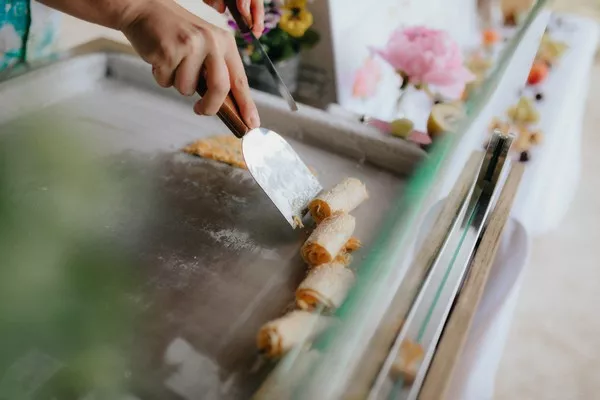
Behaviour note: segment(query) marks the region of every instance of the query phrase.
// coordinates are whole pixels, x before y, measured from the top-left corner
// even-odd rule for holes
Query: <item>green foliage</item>
[[[317,45],[320,40],[320,34],[315,30],[311,28],[309,28],[306,32],[300,39],[301,46],[305,49],[309,49]]]
[[[53,121],[33,121],[30,127],[14,127],[17,133],[2,131],[0,137],[0,314],[0,377],[0,398],[23,399],[33,377],[21,382],[23,372],[19,373],[19,366],[36,354],[31,364],[40,370],[43,360],[53,360],[59,370],[38,391],[49,391],[48,385],[53,386],[53,395],[46,398],[80,398],[93,387],[113,393],[120,391],[127,366],[126,348],[131,336],[132,304],[127,295],[135,284],[131,261],[123,248],[112,238],[123,218],[123,204],[132,203],[131,185],[118,177],[89,152],[90,145],[77,140],[78,135],[67,135],[68,128]],[[62,396],[54,397],[58,386]]]
[[[309,29],[302,37],[298,38],[293,37],[277,26],[262,36],[259,40],[267,52],[270,59],[274,62],[280,62],[295,56],[303,49],[309,49],[315,46],[320,41],[320,35],[313,29]],[[254,64],[262,63],[262,57],[261,53],[253,49],[251,44],[238,34],[236,37],[236,42],[240,51],[244,57],[242,58],[248,60]]]

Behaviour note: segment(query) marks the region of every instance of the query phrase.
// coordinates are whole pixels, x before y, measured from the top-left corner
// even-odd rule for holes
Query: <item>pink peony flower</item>
[[[353,97],[362,98],[367,98],[373,96],[376,90],[378,84],[381,78],[381,71],[380,66],[374,58],[369,58],[361,68],[357,72],[354,80],[353,89]]]
[[[409,83],[416,85],[426,84],[436,87],[443,95],[453,98],[459,97],[465,88],[466,83],[472,81],[475,77],[463,64],[462,53],[457,43],[446,32],[419,26],[406,28],[399,28],[392,33],[384,49],[374,49],[374,51],[390,64]]]

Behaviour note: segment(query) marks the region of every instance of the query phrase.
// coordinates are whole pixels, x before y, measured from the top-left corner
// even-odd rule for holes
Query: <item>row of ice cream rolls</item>
[[[324,315],[321,311],[331,312],[341,306],[355,281],[354,271],[349,267],[352,260],[351,253],[361,247],[360,241],[353,236],[356,224],[355,218],[350,213],[369,197],[366,187],[361,181],[355,178],[347,178],[329,190],[323,192],[311,201],[308,208],[317,225],[301,248],[301,256],[308,266],[308,274],[296,290],[296,310],[290,312],[284,316],[263,325],[257,336],[257,345],[260,352],[270,358],[280,357],[292,348],[306,340],[311,340],[325,330],[333,321],[333,317]]]

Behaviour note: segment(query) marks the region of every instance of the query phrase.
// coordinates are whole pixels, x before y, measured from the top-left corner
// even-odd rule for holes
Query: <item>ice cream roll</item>
[[[356,178],[347,178],[329,190],[322,193],[310,202],[308,208],[314,220],[319,223],[336,213],[340,212],[346,214],[352,211],[368,198],[368,193],[364,184]]]
[[[301,310],[293,311],[278,319],[266,323],[260,330],[257,336],[257,346],[260,352],[270,358],[275,358],[284,354],[297,345],[301,344],[305,341],[311,340],[324,331],[332,323],[332,318]]]
[[[350,215],[342,213],[338,213],[331,216],[322,221],[315,229],[303,245],[301,249],[301,255],[305,262],[313,267],[327,263],[332,262],[340,252],[345,251],[345,247],[348,241],[351,237],[355,228],[355,218]]]
[[[310,270],[307,276],[297,289],[296,294],[296,303],[299,308],[306,310],[313,310],[321,306],[327,309],[333,309],[337,308],[342,304],[355,281],[355,276],[353,271],[340,263],[328,263]]]

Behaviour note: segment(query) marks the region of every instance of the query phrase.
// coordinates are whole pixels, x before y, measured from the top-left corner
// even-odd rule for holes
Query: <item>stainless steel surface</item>
[[[248,172],[180,153],[184,145],[206,136],[229,133],[218,119],[197,117],[192,111],[193,99],[184,99],[153,85],[149,70],[142,64],[116,62],[102,53],[63,61],[0,84],[0,133],[19,134],[41,117],[59,118],[74,132],[92,141],[97,155],[108,159],[125,177],[135,177],[141,185],[153,187],[151,210],[144,204],[136,211],[147,219],[139,244],[130,249],[139,266],[139,292],[128,294],[138,307],[137,326],[130,351],[136,366],[131,372],[132,389],[140,399],[249,398],[273,366],[262,362],[255,351],[255,334],[262,324],[281,315],[292,302],[295,289],[304,276],[306,268],[298,255],[307,231],[292,231]],[[325,187],[330,187],[349,175],[363,180],[372,195],[369,202],[352,213],[357,219],[356,236],[364,242],[366,249],[357,254],[358,259],[370,248],[379,227],[402,186],[402,179],[356,159],[348,158],[299,141],[288,139],[305,162],[314,169]],[[294,137],[302,138],[302,130],[326,129],[313,120],[309,125],[293,124]],[[286,129],[277,128],[280,134],[287,135]]]
[[[243,155],[250,173],[292,227],[296,229],[298,222],[303,218],[309,203],[323,188],[317,179],[291,146],[280,136],[273,131],[263,128],[258,128],[247,133],[242,140]]]
[[[434,262],[430,273],[409,314],[371,391],[370,399],[396,398],[413,400],[417,398],[445,324],[468,269],[495,199],[501,188],[501,183],[510,163],[507,157],[513,138],[496,132],[489,144],[478,175],[469,194],[458,211],[459,215],[439,255]],[[408,340],[420,344],[426,352],[414,382],[408,385],[394,379],[390,373],[392,365],[404,340]]]
[[[427,155],[424,150],[413,144],[390,136],[351,120],[343,118],[322,110],[306,106],[295,112],[290,112],[284,99],[259,91],[251,90],[260,115],[262,126],[282,134],[286,139],[295,139],[321,149],[331,151],[349,158],[359,160],[400,176],[410,176],[417,166]],[[111,75],[116,79],[133,82],[144,87],[154,87],[153,78],[147,65],[139,59],[111,53],[108,62]],[[161,90],[161,94],[181,100],[179,92]]]
[[[255,36],[250,30],[247,34],[252,38],[253,44],[255,48],[261,52],[263,61],[265,66],[274,80],[277,86],[278,90],[281,95],[285,100],[289,106],[292,111],[297,111],[298,107],[293,97],[289,91],[263,46],[262,44]]]

